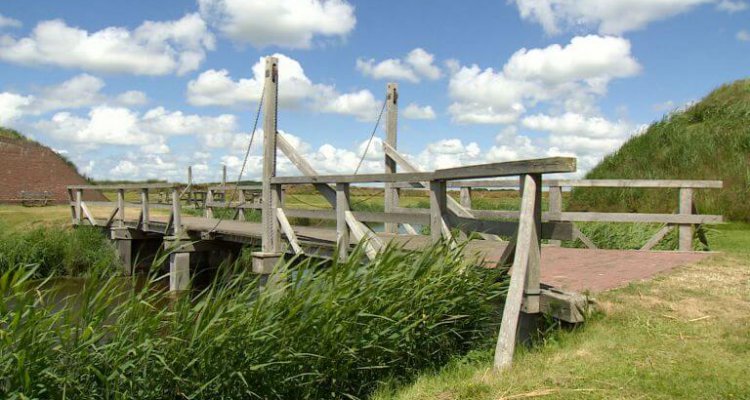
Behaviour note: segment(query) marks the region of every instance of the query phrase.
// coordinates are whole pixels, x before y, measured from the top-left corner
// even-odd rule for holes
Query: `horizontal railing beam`
[[[334,175],[283,177],[272,178],[271,182],[275,184],[302,184],[325,183],[372,183],[421,182],[435,180],[449,180],[483,178],[521,175],[522,174],[534,174],[555,173],[576,172],[576,159],[565,157],[553,157],[549,158],[485,164],[447,169],[440,169],[433,172],[421,172],[386,174]]]
[[[567,187],[590,187],[613,188],[683,188],[706,189],[719,189],[723,187],[723,182],[718,180],[641,180],[611,179],[548,179],[543,181],[543,186],[548,187],[552,186]],[[475,180],[473,181],[455,181],[449,182],[448,187],[455,188],[469,187],[476,188],[519,188],[518,180]],[[414,187],[407,184],[400,187]]]
[[[173,183],[152,183],[150,184],[144,183],[142,184],[132,184],[110,185],[71,185],[66,188],[73,190],[129,190],[152,189],[172,189],[184,185]]]

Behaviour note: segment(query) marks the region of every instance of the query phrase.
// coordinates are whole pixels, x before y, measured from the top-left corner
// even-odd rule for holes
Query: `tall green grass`
[[[40,226],[27,231],[23,231],[0,228],[0,273],[14,268],[19,265],[36,265],[35,273],[37,277],[55,276],[78,276],[83,275],[93,268],[113,270],[119,263],[114,247],[98,228],[82,226],[76,229],[57,227]]]
[[[684,110],[672,113],[652,125],[643,133],[633,137],[618,150],[607,157],[585,176],[590,179],[620,178],[625,179],[703,179],[724,181],[724,189],[695,190],[695,203],[700,213],[724,215],[732,220],[750,221],[750,208],[747,203],[750,196],[750,80],[741,80],[717,89],[702,100]],[[570,210],[581,210],[639,212],[673,212],[677,209],[678,194],[676,189],[616,189],[578,188],[571,193]]]
[[[441,365],[454,355],[465,353],[493,335],[506,284],[498,281],[495,271],[470,267],[470,263],[458,251],[441,245],[423,253],[409,253],[390,248],[369,264],[363,266],[359,249],[349,262],[327,265],[308,259],[290,262],[285,283],[259,291],[255,276],[226,267],[213,284],[194,297],[183,296],[165,305],[165,296],[150,284],[136,289],[117,278],[93,273],[75,299],[61,302],[48,284],[30,280],[38,272],[23,266],[5,270],[0,277],[0,322],[0,397],[12,399],[33,398],[62,399],[174,399],[178,398],[231,399],[274,398],[283,399],[362,398],[372,392],[383,380],[407,380],[423,369]]]

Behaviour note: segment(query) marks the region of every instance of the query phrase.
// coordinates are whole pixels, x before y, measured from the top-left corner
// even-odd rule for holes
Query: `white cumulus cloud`
[[[429,120],[436,118],[436,114],[432,107],[428,105],[426,106],[420,106],[415,103],[410,103],[403,111],[403,116],[408,119]]]
[[[363,75],[371,77],[375,79],[387,79],[408,81],[414,83],[420,82],[422,78],[433,80],[439,79],[442,75],[442,71],[434,63],[434,55],[429,53],[421,48],[416,48],[411,51],[402,59],[388,59],[378,62],[374,59],[357,59],[356,64],[356,69],[360,71]]]
[[[94,32],[89,32],[83,29],[69,26],[62,20],[49,20],[38,23],[29,36],[18,39],[6,35],[0,38],[0,60],[26,65],[50,65],[111,73],[125,73],[141,75],[163,75],[172,73],[183,74],[197,69],[204,59],[207,51],[214,48],[214,37],[209,31],[205,23],[198,14],[189,14],[176,21],[147,21],[132,31],[121,27],[110,27]]]
[[[0,29],[5,28],[18,28],[22,26],[21,22],[15,19],[8,17],[4,16],[0,13]]]
[[[20,95],[12,93],[4,92],[0,94],[0,125],[6,125],[16,120],[22,116],[24,112],[24,108],[30,105],[33,101],[33,97]]]
[[[354,29],[356,22],[354,7],[344,0],[279,0],[275,1],[259,0],[198,0],[201,14],[223,33],[237,42],[251,44],[257,47],[261,47],[274,45],[291,48],[310,48],[315,37],[344,37]]]
[[[553,102],[571,111],[594,111],[593,99],[606,93],[607,86],[612,79],[629,77],[640,73],[641,67],[632,55],[629,41],[619,37],[590,35],[582,37],[574,37],[569,44],[562,46],[556,44],[540,49],[522,49],[513,54],[500,71],[490,68],[481,69],[478,65],[455,67],[449,83],[449,94],[454,101],[448,109],[454,121],[461,123],[499,123],[506,124],[514,122],[529,108],[541,102]]]

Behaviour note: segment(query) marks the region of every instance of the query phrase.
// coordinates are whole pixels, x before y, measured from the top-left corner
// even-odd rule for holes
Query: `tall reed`
[[[258,278],[238,268],[223,267],[212,284],[198,294],[167,301],[153,281],[164,278],[156,275],[145,285],[94,272],[76,297],[60,300],[47,282],[31,281],[36,269],[18,265],[0,275],[0,322],[0,398],[105,399],[246,398],[363,398],[385,379],[407,379],[421,370],[442,364],[453,355],[464,353],[493,335],[506,285],[496,271],[469,267],[471,263],[459,251],[442,244],[422,253],[408,253],[390,247],[371,263],[363,264],[361,249],[347,262],[322,263],[307,259],[288,262],[284,283],[258,291]]]

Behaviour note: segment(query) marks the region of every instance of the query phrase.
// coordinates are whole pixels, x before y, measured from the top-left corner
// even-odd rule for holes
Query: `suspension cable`
[[[228,203],[230,206],[239,189],[240,183],[245,170],[254,139],[256,133],[265,93],[265,83],[264,83],[259,101],[249,142],[244,157],[242,165],[235,184],[235,190],[233,191]],[[237,205],[234,218],[239,214],[240,208],[248,202],[246,200]],[[214,232],[223,220],[219,219],[215,226],[209,232]]]
[[[387,104],[387,98],[384,100],[376,121],[375,126],[374,126],[366,147],[363,153],[355,170],[354,175],[357,174],[363,162],[366,157],[378,127]]]

